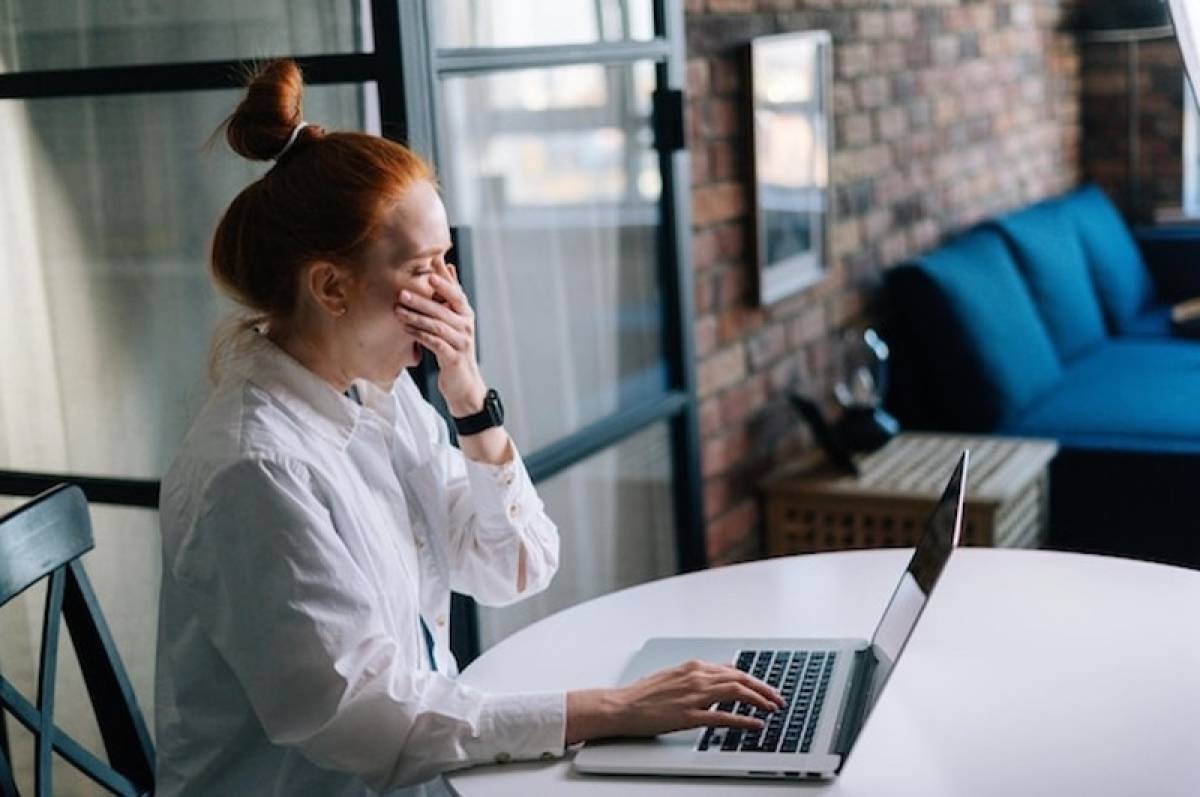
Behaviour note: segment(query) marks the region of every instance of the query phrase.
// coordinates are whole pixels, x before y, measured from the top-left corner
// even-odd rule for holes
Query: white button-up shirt
[[[449,443],[448,429],[405,372],[388,393],[365,381],[356,382],[360,406],[261,337],[229,369],[203,408],[161,486],[163,561],[155,705],[159,795],[311,795],[420,794],[420,784],[447,770],[480,762],[562,755],[565,729],[565,694],[487,694],[458,683],[449,641],[448,614],[452,588],[488,605],[503,605],[545,588],[558,565],[558,536],[518,455],[501,467],[471,461]],[[433,634],[436,668],[432,670],[419,618]],[[521,546],[526,552],[526,589],[516,590]]]

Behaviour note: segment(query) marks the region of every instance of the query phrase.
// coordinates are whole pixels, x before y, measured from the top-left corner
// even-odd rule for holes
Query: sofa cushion
[[[1066,448],[1149,451],[1187,451],[1200,453],[1200,413],[1196,409],[1196,398],[1200,393],[1200,347],[1191,342],[1168,340],[1155,341],[1113,340],[1065,367],[1064,378],[1021,416],[1004,425],[1003,430],[1013,434],[1054,437]]]
[[[1062,206],[1074,223],[1110,330],[1119,334],[1133,333],[1139,317],[1155,299],[1155,287],[1144,259],[1124,219],[1105,193],[1092,183],[1073,192],[1060,199]]]
[[[1125,323],[1121,332],[1123,337],[1132,339],[1157,338],[1169,338],[1175,335],[1172,324],[1171,307],[1158,304],[1151,304],[1140,313]]]
[[[1031,295],[1062,361],[1067,362],[1103,341],[1107,336],[1103,316],[1074,223],[1057,201],[1046,201],[1007,215],[992,222],[1005,236],[1014,250],[1015,258],[1028,285]]]
[[[911,333],[915,354],[923,360],[919,371],[930,375],[933,384],[922,386],[933,407],[934,415],[963,430],[988,430],[1023,410],[1029,402],[1055,384],[1063,373],[1052,343],[1008,249],[995,230],[979,227],[912,263],[893,269],[888,278],[889,299]]]

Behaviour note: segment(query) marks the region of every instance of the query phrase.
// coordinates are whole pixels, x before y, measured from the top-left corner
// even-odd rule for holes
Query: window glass
[[[0,0],[0,72],[24,71],[265,57],[295,53],[315,54],[371,51],[370,9],[365,0],[323,0],[293,3],[286,0],[205,0],[201,2],[159,2],[155,0],[134,0],[119,3],[90,0]]]
[[[219,216],[239,191],[268,168],[235,156],[220,138],[209,148],[204,142],[234,107],[242,93],[231,91],[0,101],[0,174],[4,174],[4,209],[0,219],[0,372],[6,375],[0,383],[0,469],[70,472],[118,477],[159,478],[181,440],[190,419],[207,394],[206,358],[211,334],[228,307],[211,286],[207,271],[209,242]],[[306,92],[306,117],[331,129],[369,127],[364,101],[374,86],[311,86]]]
[[[591,65],[515,71],[445,79],[443,109],[443,184],[452,223],[470,227],[474,254],[473,271],[482,368],[512,411],[507,424],[521,450],[529,452],[629,406],[661,394],[667,386],[662,342],[661,293],[658,278],[661,177],[648,125],[654,78],[652,63],[616,66]]]
[[[585,460],[537,485],[549,516],[558,526],[561,542],[559,571],[546,591],[505,608],[479,607],[481,644],[485,649],[527,624],[566,607],[603,594],[677,572],[671,486],[669,438],[665,424],[657,424]]]
[[[435,4],[438,46],[446,48],[541,46],[606,42],[628,40],[648,40],[653,38],[653,0],[514,0],[443,0]]]

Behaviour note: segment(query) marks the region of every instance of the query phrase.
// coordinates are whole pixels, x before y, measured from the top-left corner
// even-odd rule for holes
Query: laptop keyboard
[[[754,731],[726,728],[707,728],[696,749],[705,751],[808,753],[811,748],[837,655],[834,651],[747,651],[739,652],[736,663],[738,669],[748,673],[777,689],[787,702],[785,708],[771,712],[740,702],[723,702],[716,705],[715,709],[758,718],[766,723],[763,729]]]

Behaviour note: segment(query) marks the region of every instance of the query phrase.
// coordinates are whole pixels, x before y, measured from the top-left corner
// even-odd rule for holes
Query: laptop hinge
[[[852,679],[849,690],[848,699],[838,734],[833,743],[832,753],[841,755],[843,765],[847,754],[853,745],[862,726],[873,681],[873,675],[878,664],[873,645],[855,653]]]

